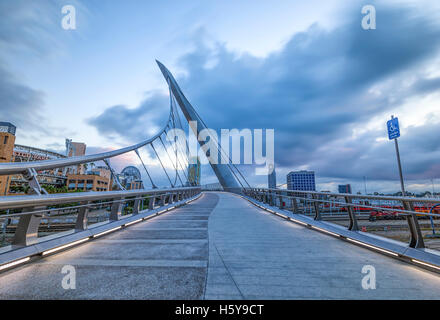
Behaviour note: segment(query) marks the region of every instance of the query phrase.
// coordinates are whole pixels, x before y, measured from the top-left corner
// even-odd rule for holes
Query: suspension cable
[[[164,171],[169,181],[172,188],[174,188],[175,187],[172,182],[159,156],[153,144],[153,142],[151,142],[150,145],[152,148],[162,167],[162,168]]]
[[[188,180],[186,173],[186,172],[183,165],[181,163],[178,157],[177,158],[177,162],[183,172],[186,179]],[[177,146],[175,149],[173,146],[166,138],[165,141],[167,141],[169,145],[173,148],[173,151],[175,151],[177,156]]]
[[[218,142],[218,141],[214,136],[214,141],[217,145],[220,150],[220,152],[224,154],[225,158],[226,158],[230,161],[226,164],[228,166],[242,187],[244,187],[239,178],[234,172],[233,168],[230,166],[232,165],[247,185],[249,187],[251,186],[250,185],[239,169],[233,164],[231,159],[229,155],[226,157],[226,153]],[[206,124],[195,109],[193,107],[193,110],[203,125],[207,128],[208,128]],[[168,83],[170,91],[170,95],[171,94],[170,81],[168,78]],[[180,119],[179,115],[178,119],[181,125]],[[175,99],[174,95],[173,98]]]
[[[177,176],[183,187],[183,183],[181,179],[179,174],[178,173],[177,164],[175,167],[170,156],[167,149],[164,144],[162,139],[160,135],[159,138],[159,139],[169,158],[176,172],[176,176]],[[177,182],[176,180],[175,183]]]
[[[135,149],[135,152],[139,158],[144,168],[151,183],[153,189],[156,189],[157,187],[154,183],[146,167],[146,166],[143,161],[139,153],[138,149]]]

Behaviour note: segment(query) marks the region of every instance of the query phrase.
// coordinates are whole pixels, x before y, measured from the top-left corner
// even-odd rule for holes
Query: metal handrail
[[[323,192],[313,191],[291,190],[283,189],[261,188],[245,188],[243,189],[262,190],[277,192],[296,193],[316,195],[321,195],[339,197],[348,197],[352,199],[356,198],[363,199],[378,200],[401,201],[415,202],[432,203],[436,203],[440,200],[437,198],[423,198],[407,197],[389,196],[367,195],[363,195],[343,193],[337,193]]]
[[[71,193],[40,195],[14,196],[4,196],[0,197],[0,210],[33,207],[47,206],[72,202],[93,201],[103,200],[111,198],[133,197],[143,195],[160,195],[169,192],[177,192],[191,190],[196,190],[201,189],[198,187],[187,187],[183,188],[152,189],[142,189],[118,191],[89,192]]]
[[[120,196],[106,197],[103,199],[112,199],[111,201],[92,203],[87,204],[83,205],[77,205],[71,206],[64,208],[54,208],[42,209],[17,213],[10,213],[6,215],[0,215],[0,219],[16,218],[27,215],[37,215],[43,217],[57,216],[55,215],[51,215],[52,211],[57,211],[71,209],[77,209],[85,207],[90,208],[96,206],[108,205],[116,203],[123,203],[128,201],[143,200],[154,198],[158,196],[168,196],[174,194],[173,190],[174,191],[181,191],[184,189],[173,189],[169,192],[165,191],[156,193],[149,192],[146,194],[136,195],[133,199],[133,194],[126,196]],[[98,200],[72,200],[70,201],[63,201],[63,203],[76,202],[81,202],[100,201]],[[27,207],[20,206],[16,208],[25,208]],[[45,204],[41,206],[46,207]],[[32,207],[36,207],[33,204]]]
[[[134,151],[146,145],[151,143],[163,134],[166,130],[171,119],[171,106],[170,109],[170,114],[165,126],[155,135],[151,138],[130,146],[115,150],[91,155],[78,156],[59,159],[44,160],[27,162],[18,162],[0,163],[0,175],[23,174],[29,169],[33,169],[37,171],[59,168],[70,166],[102,160],[110,158],[129,152]]]
[[[366,204],[351,203],[335,201],[320,199],[305,198],[303,197],[289,196],[283,195],[283,197],[290,199],[301,199],[310,200],[315,202],[326,203],[337,204],[342,206],[340,207],[345,207],[349,206],[354,208],[359,207],[378,210],[400,212],[396,214],[408,215],[413,214],[417,214],[436,217],[440,217],[440,214],[422,212],[410,210],[406,210],[397,208],[389,208],[377,206],[365,205]]]
[[[263,188],[243,188],[242,193],[255,199],[271,205],[276,205],[275,197],[280,199],[279,208],[285,208],[282,199],[286,198],[292,200],[292,209],[295,213],[299,213],[297,199],[309,201],[314,206],[315,220],[322,220],[321,211],[319,204],[332,202],[327,199],[320,199],[319,196],[332,197],[341,197],[345,199],[345,202],[335,202],[345,208],[347,208],[348,217],[350,221],[348,229],[352,231],[359,231],[356,214],[353,208],[359,207],[385,211],[393,211],[400,215],[404,215],[406,218],[411,237],[408,246],[416,248],[425,248],[423,237],[417,216],[440,217],[439,214],[415,211],[413,205],[417,203],[424,204],[430,204],[438,202],[438,199],[430,198],[397,197],[391,196],[359,195],[340,193],[319,192],[315,191],[292,190]],[[391,201],[401,202],[402,208],[390,208],[359,203],[353,203],[352,199],[361,200],[374,200],[378,201],[382,200]]]
[[[111,209],[108,219],[109,224],[118,221],[123,214],[123,204],[129,202],[134,201],[133,208],[133,214],[139,214],[143,207],[143,200],[149,198],[148,210],[153,210],[157,204],[155,199],[160,198],[159,207],[160,207],[184,200],[200,193],[201,187],[184,187],[180,188],[128,190],[103,192],[90,192],[76,193],[22,196],[8,196],[0,197],[0,209],[13,209],[22,208],[24,212],[18,213],[0,215],[0,219],[18,218],[18,222],[12,242],[13,249],[26,247],[37,242],[38,236],[38,229],[43,218],[50,217],[49,211],[53,211],[52,205],[73,203],[69,208],[61,208],[61,210],[72,208],[78,209],[78,212],[72,213],[76,215],[75,232],[83,231],[87,229],[87,224],[89,209],[95,205],[93,201],[106,200]]]

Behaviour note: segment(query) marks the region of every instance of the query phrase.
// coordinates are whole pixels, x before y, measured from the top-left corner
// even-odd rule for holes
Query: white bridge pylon
[[[191,186],[187,173],[189,158],[188,141],[171,143],[167,138],[167,132],[178,127],[183,130],[176,104],[177,103],[188,122],[193,121],[197,123],[197,128],[190,126],[197,138],[202,130],[207,129],[207,126],[183,94],[172,74],[163,64],[156,61],[165,78],[169,87],[170,97],[170,112],[168,120],[164,127],[154,136],[137,144],[111,151],[95,154],[57,159],[28,162],[20,162],[0,163],[0,175],[6,175],[21,174],[28,182],[31,188],[29,192],[39,195],[48,193],[40,185],[37,178],[38,172],[61,168],[72,167],[82,164],[100,161],[104,161],[110,170],[114,182],[120,190],[124,189],[111,165],[110,159],[129,152],[134,152],[139,159],[153,189],[157,187],[139,151],[145,147],[156,157],[171,187],[186,186]],[[224,189],[235,190],[245,187],[244,183],[250,187],[245,178],[235,165],[228,158],[227,164],[210,161],[209,162],[221,185]],[[203,140],[198,143],[206,156],[209,150]],[[171,168],[175,174],[171,175],[166,169],[171,161]],[[215,141],[216,146],[221,153],[225,154],[219,143]]]
[[[198,137],[200,132],[205,129],[207,129],[207,126],[186,98],[170,71],[160,62],[156,60],[157,63],[164,77],[168,84],[170,90],[170,94],[175,98],[183,114],[188,122],[192,121],[196,122],[197,126],[190,126],[195,136]],[[212,163],[210,160],[210,164],[220,183],[224,189],[238,189],[243,186],[238,176],[239,174],[245,182],[246,181],[238,169],[234,167],[237,172],[235,172],[230,164],[224,164]],[[203,144],[203,141],[198,140],[201,148],[206,155],[208,151],[206,144]],[[221,153],[222,152],[221,148],[217,140],[216,143]]]

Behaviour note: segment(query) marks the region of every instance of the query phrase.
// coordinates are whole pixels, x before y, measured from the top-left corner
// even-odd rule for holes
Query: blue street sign
[[[392,120],[387,121],[387,126],[389,139],[392,140],[397,138],[400,137],[400,131],[399,126],[398,119],[397,117],[395,118],[390,119]]]

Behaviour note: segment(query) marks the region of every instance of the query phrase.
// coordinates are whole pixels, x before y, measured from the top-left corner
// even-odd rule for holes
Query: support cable
[[[176,156],[177,161],[176,164],[178,164],[180,167],[185,177],[186,181],[187,183],[188,181],[188,177],[186,171],[184,167],[181,163],[179,159],[177,149],[178,151],[177,147],[175,148],[173,147],[172,143],[167,140],[166,140],[171,147],[171,148],[175,149]]]
[[[150,145],[152,148],[162,167],[162,168],[164,171],[169,181],[172,188],[174,188],[175,187],[172,182],[159,156],[153,144],[153,142],[151,142]]]
[[[227,165],[231,170],[231,171],[234,175],[242,187],[244,187],[239,178],[236,174],[231,166],[232,163],[232,165],[248,186],[250,189],[250,185],[245,178],[238,168],[233,164],[231,159],[229,155],[227,158],[228,158],[230,163],[227,163]],[[218,142],[218,140],[214,138],[215,142],[220,150],[220,152],[224,154],[225,158],[226,157],[226,153]],[[206,124],[200,116],[195,109],[193,109],[195,113],[199,119],[206,128],[208,128]],[[178,119],[181,125],[180,117],[179,115]],[[171,93],[171,89],[170,86],[169,86],[170,90]],[[168,79],[168,84],[169,84],[169,80]],[[220,157],[222,156],[220,153]],[[174,96],[173,97],[175,100]]]
[[[184,186],[179,174],[178,175],[178,171],[177,166],[174,166],[174,164],[168,151],[164,144],[162,139],[160,135],[159,138],[159,139],[162,145],[165,150],[168,157],[173,165],[174,168],[176,172],[176,176],[177,176],[182,185],[182,187]],[[177,177],[175,182],[176,183],[177,181]]]
[[[117,176],[113,168],[111,167],[109,159],[103,159],[104,163],[106,164],[110,171],[114,181],[116,183],[120,190],[126,190],[121,184],[118,177]]]
[[[135,152],[139,158],[146,172],[151,184],[153,189],[156,189],[157,187],[154,183],[146,167],[146,166],[143,161],[139,153],[138,149],[135,149]]]

